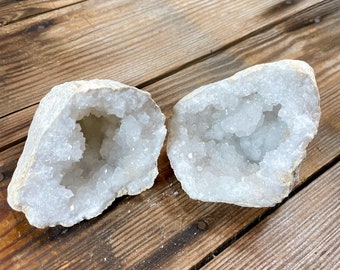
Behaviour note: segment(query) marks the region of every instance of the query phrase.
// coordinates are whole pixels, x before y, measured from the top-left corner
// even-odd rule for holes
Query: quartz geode
[[[316,134],[320,116],[319,95],[313,70],[307,63],[295,60],[284,60],[278,62],[254,66],[242,71],[227,79],[200,87],[180,100],[174,107],[174,113],[169,124],[169,135],[167,152],[173,169],[183,188],[191,198],[212,202],[225,202],[243,206],[256,207],[273,206],[287,196],[296,180],[300,163],[304,159],[307,145]]]
[[[12,208],[24,212],[29,222],[33,225],[40,228],[57,225],[70,226],[84,219],[89,219],[98,215],[113,202],[115,198],[126,194],[135,195],[152,186],[158,173],[157,166],[157,161],[166,133],[166,129],[164,124],[165,118],[148,93],[120,83],[108,80],[94,80],[90,81],[75,81],[56,86],[43,98],[36,112],[30,128],[24,150],[19,160],[11,182],[8,188],[8,202]]]

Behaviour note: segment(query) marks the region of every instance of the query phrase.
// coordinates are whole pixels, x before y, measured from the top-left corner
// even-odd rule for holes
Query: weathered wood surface
[[[48,0],[27,0],[23,1],[13,0],[0,0],[0,27],[14,22],[20,20],[51,11],[60,8],[67,6],[84,1],[85,0],[52,0],[54,1]]]
[[[225,1],[222,5],[220,0],[206,1],[161,1],[157,0],[141,1],[120,0],[122,1],[89,1],[40,15],[19,23],[2,27],[0,34],[1,59],[0,82],[0,117],[4,116],[37,103],[52,86],[65,81],[77,79],[102,78],[110,78],[133,85],[144,85],[166,75],[197,59],[249,35],[253,35],[260,29],[291,16],[296,12],[313,4],[321,4],[318,0],[299,1],[292,6],[288,5],[280,10],[273,9],[274,2],[261,1],[250,9],[248,1]]]
[[[298,1],[294,4],[288,4],[278,1],[263,1],[250,5],[248,1],[231,1],[221,5],[221,1],[88,1],[15,22],[0,29],[1,64],[0,69],[0,174],[0,235],[0,268],[9,269],[57,269],[86,269],[90,268],[125,269],[198,269],[207,262],[214,263],[213,254],[224,254],[239,241],[244,244],[242,235],[247,231],[251,234],[259,221],[274,210],[274,215],[267,216],[266,221],[276,223],[275,212],[287,208],[287,215],[293,213],[295,203],[290,201],[304,196],[304,188],[277,210],[245,208],[230,205],[203,203],[191,200],[184,194],[174,176],[163,150],[159,162],[160,173],[154,187],[138,196],[119,199],[101,216],[68,229],[60,227],[38,230],[29,225],[22,214],[12,211],[6,203],[6,190],[17,159],[21,153],[28,126],[40,98],[55,84],[67,80],[98,77],[116,79],[133,85],[137,85],[150,92],[167,116],[171,116],[171,108],[180,98],[198,86],[224,78],[250,65],[286,58],[307,60],[315,69],[321,97],[322,116],[318,134],[309,147],[307,158],[302,167],[300,181],[301,189],[306,180],[311,188],[319,182],[315,177],[321,170],[335,179],[336,172],[331,168],[339,154],[340,141],[339,88],[338,84],[340,65],[340,4],[336,1]],[[269,244],[264,244],[260,253],[264,256],[271,248]],[[301,203],[298,210],[304,212],[313,206]],[[24,49],[24,56],[15,52],[15,46]],[[277,251],[284,250],[284,246],[278,246]],[[338,225],[334,221],[331,230]],[[323,240],[315,236],[315,241]],[[295,230],[293,225],[287,229]]]
[[[291,14],[292,7],[288,6],[280,12],[271,6],[265,8],[260,12],[258,11],[259,7],[249,10],[246,18],[249,24],[253,21],[253,29],[242,28],[241,26],[234,26],[233,20],[237,19],[237,12],[247,4],[239,3],[240,7],[235,11],[231,4],[225,8],[225,14],[232,13],[233,17],[224,24],[211,22],[210,28],[213,28],[214,36],[225,40],[224,47],[220,42],[215,44],[215,40],[211,40],[211,34],[204,34],[200,33],[199,38],[197,32],[188,31],[180,22],[176,25],[170,23],[163,27],[163,32],[169,33],[184,31],[186,35],[177,36],[173,46],[178,46],[178,50],[162,53],[162,57],[168,58],[165,62],[162,60],[166,66],[161,70],[159,66],[155,66],[156,54],[159,56],[158,49],[156,53],[151,49],[147,53],[142,53],[148,59],[144,61],[149,63],[154,69],[147,73],[145,69],[146,64],[141,59],[135,60],[140,57],[141,53],[132,54],[131,49],[117,54],[108,40],[122,39],[120,31],[115,35],[109,36],[105,38],[107,45],[103,50],[108,56],[107,58],[103,53],[101,57],[95,54],[100,52],[93,53],[94,57],[88,53],[93,47],[98,48],[99,47],[91,43],[95,42],[94,36],[90,36],[86,41],[93,40],[90,44],[86,43],[82,44],[83,50],[80,51],[79,59],[92,59],[89,63],[82,65],[81,71],[78,67],[80,60],[73,61],[69,60],[65,63],[65,59],[75,58],[76,51],[71,43],[68,48],[63,48],[63,53],[67,55],[60,55],[61,59],[57,60],[55,54],[60,46],[57,37],[53,40],[47,40],[48,44],[55,43],[55,47],[49,45],[49,50],[44,51],[46,46],[42,44],[36,48],[32,48],[30,36],[22,35],[28,25],[17,27],[15,30],[11,29],[7,30],[17,33],[9,36],[0,47],[7,48],[3,52],[3,59],[8,54],[14,57],[2,61],[8,64],[15,73],[7,72],[8,67],[4,66],[0,67],[0,74],[3,75],[0,84],[0,103],[4,105],[0,107],[0,115],[6,115],[0,118],[0,128],[4,131],[0,136],[0,149],[18,139],[24,137],[27,132],[28,124],[31,120],[37,103],[44,94],[54,85],[69,80],[94,77],[115,79],[133,85],[146,85],[160,78],[164,77],[193,64],[205,58],[209,58],[209,55],[215,54],[227,47],[236,47],[237,41],[244,38],[241,34],[245,36],[257,36],[256,34],[259,29],[263,29],[263,24],[257,25],[265,17],[272,13],[273,16],[268,18],[269,22],[274,25],[281,19],[285,22],[284,18],[290,17],[290,24],[286,23],[283,24],[284,30],[293,30],[293,28],[300,28],[307,24],[313,24],[315,19],[320,19],[340,8],[338,4],[331,1],[327,1],[324,3],[318,4],[308,12],[308,10],[301,16],[295,17],[295,14]],[[67,25],[57,25],[53,28],[60,28],[57,33],[62,36],[64,43],[69,43],[69,38],[75,39],[75,42],[85,42],[82,40],[78,40],[73,36],[79,36],[79,31],[75,24],[84,24],[78,17],[78,21],[71,24],[75,19],[71,20]],[[156,36],[152,38],[144,40],[147,44],[140,44],[137,47],[135,39],[126,39],[123,47],[142,50],[155,44],[159,44],[157,39],[162,40],[166,40],[164,47],[169,43],[167,38]],[[224,76],[229,75],[238,70],[237,67],[241,62],[235,63],[235,59],[229,58],[225,60],[235,64],[227,69]],[[23,56],[18,49],[10,45],[18,42],[23,45],[25,52],[32,51],[29,55]],[[38,38],[33,36],[33,40],[38,39],[40,43],[46,37],[41,37],[38,30],[39,26],[38,19],[34,18],[34,22],[30,22],[31,28],[35,23],[38,34]],[[44,58],[44,62],[48,62],[45,53],[49,52],[50,56],[56,59],[47,63],[34,63],[37,57]],[[190,15],[198,20],[206,20],[204,13],[206,6],[202,6],[201,13]],[[7,123],[18,123],[16,129],[15,136],[9,137],[6,135],[13,130],[13,126]],[[178,96],[172,94],[173,99],[169,100],[167,95],[166,98],[173,104],[178,100]],[[194,54],[198,54],[197,58],[193,60],[191,55],[187,55],[189,49]],[[195,87],[204,81],[204,77],[196,81]],[[154,31],[154,22],[149,22],[145,27],[150,24],[151,30]],[[232,25],[231,34],[226,29],[226,25]],[[304,6],[294,6],[294,10],[298,11],[304,7]],[[70,28],[67,33],[71,31],[67,36],[64,36],[66,26]],[[257,52],[252,58],[254,63],[260,63],[256,59]],[[175,62],[171,64],[169,57],[173,58],[178,57]],[[218,3],[209,2],[209,4],[219,8]],[[172,13],[189,12],[185,11],[174,10]],[[53,29],[44,29],[45,35]],[[104,35],[99,28],[97,36]],[[88,68],[91,74],[84,77]],[[59,16],[64,17],[67,12],[65,11]],[[192,46],[192,39],[195,39],[195,46]],[[25,75],[21,83],[22,71]],[[122,61],[129,62],[125,67]],[[62,76],[57,80],[53,79],[57,76]],[[84,13],[89,12],[88,10],[80,10]],[[244,25],[243,15],[240,19]],[[64,64],[55,66],[56,62]],[[28,86],[25,80],[29,80],[30,84]],[[27,111],[23,110],[20,106],[27,108]],[[13,117],[18,118],[18,121],[12,120]],[[16,112],[22,115],[13,116]],[[133,34],[140,34],[136,30]],[[37,55],[31,59],[30,55]],[[20,81],[20,85],[13,86]],[[270,57],[264,60],[270,61]],[[241,67],[247,67],[246,63]],[[95,65],[101,64],[101,68]],[[45,64],[49,68],[43,68]],[[163,71],[166,67],[169,71]],[[88,35],[95,35],[92,32]],[[184,14],[180,16],[186,18]],[[38,71],[37,66],[41,66]],[[92,63],[96,66],[91,67]],[[154,12],[152,9],[148,12]],[[112,58],[109,56],[115,54]],[[48,19],[44,18],[44,22]],[[67,50],[71,50],[68,54]],[[19,97],[15,97],[16,93]],[[106,59],[113,59],[109,61]]]
[[[230,246],[202,269],[208,270],[223,269],[340,269],[340,239],[339,228],[340,224],[339,197],[340,162],[334,166],[308,186],[287,202],[264,220],[238,241]]]

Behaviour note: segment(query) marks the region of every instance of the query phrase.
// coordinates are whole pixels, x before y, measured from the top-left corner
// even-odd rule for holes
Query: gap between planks
[[[262,221],[271,215],[279,208],[285,205],[290,200],[294,197],[298,195],[300,192],[313,183],[313,181],[321,177],[330,170],[334,167],[336,167],[340,159],[339,155],[332,160],[316,171],[309,177],[303,183],[292,190],[288,197],[284,199],[281,203],[275,206],[276,207],[269,208],[256,219],[248,225],[235,235],[219,246],[211,253],[209,254],[189,270],[196,270],[200,269],[211,261],[215,258],[230,246],[237,241],[241,239],[241,238],[255,227],[262,223]]]
[[[216,49],[194,59],[159,75],[136,86],[138,88],[145,88],[145,87],[158,82],[179,72],[207,60],[208,59],[223,53],[238,44],[269,30],[282,23],[290,20],[313,9],[320,7],[325,7],[318,11],[320,12],[318,18],[319,20],[328,15],[334,11],[329,10],[325,4],[332,3],[332,0],[328,0],[320,3],[315,4],[299,11],[291,15],[272,22],[241,37]],[[288,25],[287,30],[290,31],[294,31],[298,29],[315,23],[314,17],[300,22],[298,27],[292,23],[290,27]],[[339,6],[334,8],[339,8],[340,4]]]
[[[135,198],[132,200],[129,199],[128,201],[140,201],[140,199],[136,200],[138,199]],[[90,221],[88,222],[84,223],[86,224],[94,224]],[[72,229],[76,231],[78,230],[79,232],[79,227]],[[104,220],[105,218],[106,217],[101,217],[99,220]],[[324,30],[328,31],[326,30],[328,29],[329,32],[331,28],[327,28]],[[249,59],[245,62],[249,63],[250,62],[246,62],[249,61]],[[98,220],[97,218],[96,222],[93,223],[99,222],[98,221]],[[148,197],[149,196],[144,196],[144,198]],[[80,225],[80,227],[85,225],[83,224],[84,225]],[[154,189],[157,190],[157,187]],[[112,208],[109,210],[113,210]],[[301,30],[304,31],[304,29]],[[144,195],[140,196],[143,197],[143,196]],[[108,212],[105,213],[108,214]],[[104,223],[103,226],[105,225]],[[306,29],[305,31],[307,31]],[[186,90],[188,90],[187,88]],[[327,150],[326,148],[325,150]],[[65,240],[66,242],[66,239]]]
[[[339,158],[330,168],[321,174],[311,183],[285,203],[279,210],[272,214],[273,216],[262,221],[242,238],[235,242],[208,263],[202,266],[203,269],[243,269],[250,266],[255,269],[303,269],[325,269],[339,269],[340,264],[339,259],[338,247],[339,234],[337,234],[337,229],[339,224],[338,213],[339,206],[337,202],[338,189],[337,182],[340,173]]]
[[[37,1],[41,3],[40,4],[35,1],[30,0],[26,1],[8,1],[8,4],[4,3],[0,5],[0,28],[4,26],[23,21],[39,15],[46,14],[53,11],[58,10],[76,5],[87,1],[89,0],[77,0],[71,1],[73,0],[65,1]],[[48,3],[54,7],[44,7],[44,5]],[[59,4],[56,2],[65,2],[65,4]]]
[[[6,29],[7,33],[12,31],[13,35],[2,35],[4,48],[3,56],[6,61],[11,61],[5,67],[2,79],[2,90],[0,98],[4,102],[4,106],[0,108],[1,116],[9,114],[11,110],[16,110],[38,102],[46,92],[54,85],[62,82],[76,79],[103,78],[113,78],[131,85],[138,85],[167,71],[179,66],[178,62],[190,62],[209,50],[214,50],[234,40],[268,24],[286,17],[321,1],[317,0],[309,1],[300,1],[283,9],[281,13],[268,17],[268,9],[272,10],[272,5],[260,1],[240,17],[239,12],[244,9],[245,3],[237,1],[226,3],[222,6],[218,0],[205,2],[183,3],[173,1],[161,2],[143,2],[136,4],[130,1],[128,6],[119,7],[119,3],[114,5],[103,2],[85,4],[83,9],[74,10],[65,8],[62,12],[54,12],[49,16],[38,16],[24,25],[18,25]],[[234,20],[242,20],[242,25],[232,26],[226,36],[225,25],[220,24],[222,18],[214,16],[218,8],[226,24],[231,25]],[[102,9],[106,11],[100,16],[93,16]],[[89,25],[85,19],[91,20]],[[171,39],[175,33],[177,38]],[[13,49],[14,42],[18,45]],[[140,19],[136,24],[136,17]],[[80,73],[78,66],[82,67]],[[207,15],[212,18],[207,20]],[[125,29],[130,31],[120,31]]]
[[[137,85],[136,87],[141,89],[145,88],[177,73],[207,60],[207,59],[215,57],[240,43],[267,31],[286,21],[293,21],[286,27],[289,31],[293,30],[296,31],[300,27],[304,27],[314,23],[313,12],[310,17],[299,22],[299,27],[296,27],[294,18],[301,16],[301,14],[307,13],[311,10],[321,7],[318,11],[318,18],[320,19],[328,15],[333,11],[338,9],[340,5],[335,5],[331,11],[328,5],[332,6],[332,1],[328,0],[308,7],[296,13],[272,22],[243,36],[228,43],[210,53],[200,56],[188,62],[182,64],[156,76]],[[0,134],[0,152],[5,150],[23,141],[26,137],[28,126],[28,122],[21,132],[13,139],[5,134],[6,135]],[[39,102],[30,105],[12,112],[0,117],[0,127],[3,126],[5,131],[7,127],[10,127],[7,118],[24,111],[28,109],[28,113],[24,113],[25,120],[23,121],[31,122],[34,112],[32,108],[36,109],[39,103]]]

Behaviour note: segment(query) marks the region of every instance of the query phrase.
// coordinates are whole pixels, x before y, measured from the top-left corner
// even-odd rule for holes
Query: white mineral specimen
[[[295,60],[285,60],[277,62],[253,66],[227,79],[201,87],[186,96],[177,103],[174,108],[174,113],[169,126],[168,155],[176,176],[181,183],[183,188],[191,198],[212,202],[225,202],[242,206],[255,207],[273,206],[287,196],[296,180],[300,163],[304,159],[307,145],[316,134],[320,116],[319,95],[313,70],[307,63]]]
[[[58,225],[71,226],[84,219],[90,219],[100,214],[105,209],[118,197],[126,194],[135,195],[151,187],[158,173],[157,166],[157,161],[166,133],[166,129],[164,124],[165,118],[148,93],[114,81],[107,80],[72,81],[55,87],[42,100],[37,110],[30,128],[24,150],[19,160],[11,182],[8,188],[8,201],[11,207],[26,214],[28,221],[33,225],[40,228]]]

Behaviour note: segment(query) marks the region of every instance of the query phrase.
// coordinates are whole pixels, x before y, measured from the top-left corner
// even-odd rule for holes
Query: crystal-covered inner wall
[[[76,122],[76,129],[78,130],[79,138],[83,143],[82,148],[83,152],[81,158],[78,162],[74,162],[65,174],[61,182],[62,185],[76,193],[76,191],[81,186],[89,182],[92,178],[96,177],[96,173],[102,168],[104,167],[104,173],[108,173],[110,171],[115,169],[116,163],[118,156],[114,159],[110,156],[110,152],[113,150],[114,144],[114,139],[120,127],[121,119],[113,115],[106,115],[95,110],[90,110],[91,112]]]
[[[287,124],[277,115],[282,105],[278,104],[267,104],[263,102],[264,99],[258,94],[254,94],[240,98],[234,97],[235,99],[233,106],[225,107],[220,104],[211,105],[206,109],[197,113],[188,113],[185,117],[185,126],[191,127],[187,129],[188,139],[196,143],[186,145],[188,154],[182,157],[195,165],[197,172],[205,170],[209,167],[216,175],[222,175],[229,170],[231,175],[239,177],[255,173],[259,168],[258,164],[262,161],[266,153],[276,149],[279,145],[287,136],[288,133]],[[240,166],[243,170],[237,170]]]
[[[279,145],[284,139],[288,133],[287,124],[278,117],[278,113],[281,106],[280,104],[272,107],[274,108],[270,111],[264,111],[260,121],[257,126],[254,132],[247,136],[239,137],[239,143],[242,150],[247,159],[251,162],[258,163],[263,160],[264,155],[268,152],[276,149]]]

